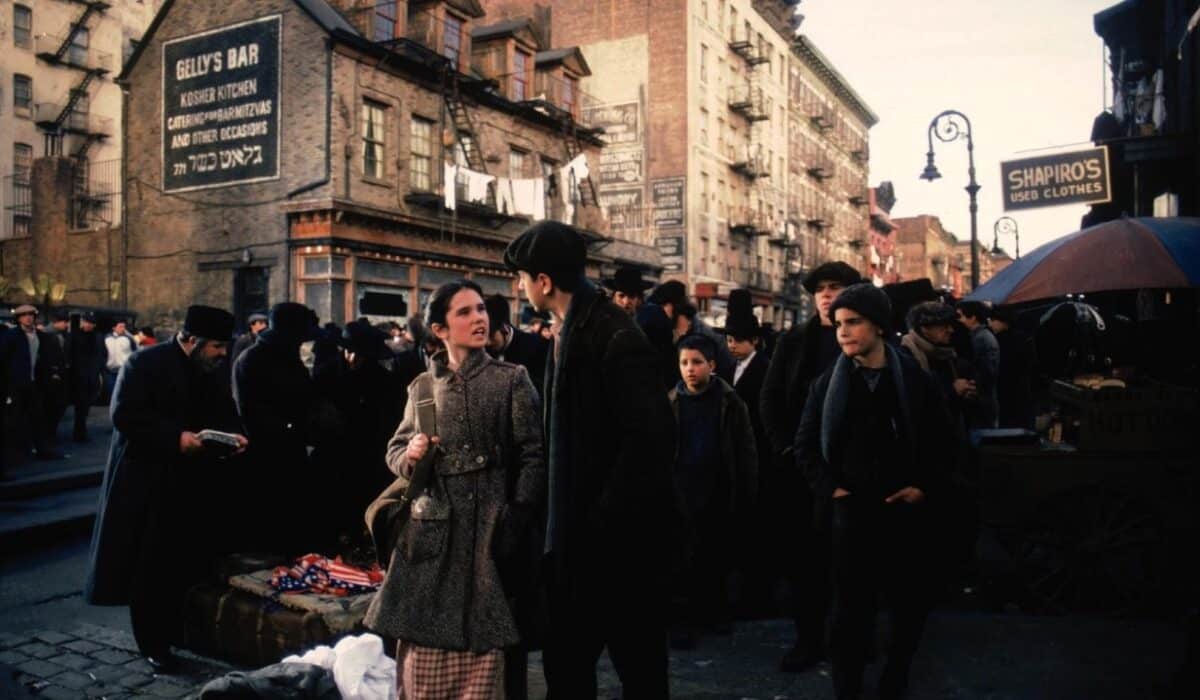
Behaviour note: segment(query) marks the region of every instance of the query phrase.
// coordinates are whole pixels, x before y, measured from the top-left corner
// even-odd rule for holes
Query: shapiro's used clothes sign
[[[1107,147],[1100,147],[1083,151],[1039,157],[1001,163],[1005,211],[1080,203],[1100,203],[1111,201],[1110,173]]]
[[[274,15],[164,42],[162,46],[163,113],[163,191],[182,191],[262,181],[279,178],[279,121],[281,15]]]

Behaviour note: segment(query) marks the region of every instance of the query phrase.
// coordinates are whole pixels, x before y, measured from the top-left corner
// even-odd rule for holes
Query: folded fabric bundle
[[[396,681],[396,664],[394,659],[385,652],[381,638],[372,633],[344,637],[332,648],[322,645],[314,648],[303,655],[286,657],[282,663],[295,663],[312,664],[332,671],[335,682],[343,700],[389,700],[395,697]]]
[[[357,595],[377,591],[383,580],[384,573],[377,563],[367,570],[345,564],[340,556],[331,560],[319,554],[311,553],[297,559],[292,567],[281,566],[274,568],[271,579],[271,587],[282,593],[306,593],[313,592],[334,595]]]

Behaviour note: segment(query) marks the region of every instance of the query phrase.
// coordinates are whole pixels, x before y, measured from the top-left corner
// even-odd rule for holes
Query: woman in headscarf
[[[505,649],[519,642],[517,625],[501,577],[502,566],[531,535],[546,494],[540,406],[533,386],[524,367],[494,360],[485,351],[488,335],[488,319],[481,289],[473,282],[462,280],[441,286],[429,300],[425,324],[445,347],[431,359],[430,369],[411,383],[404,418],[388,445],[387,465],[402,481],[411,478],[415,466],[430,449],[438,451],[429,489],[414,496],[409,520],[400,531],[384,583],[365,619],[368,628],[399,641],[397,651],[399,699],[501,697]],[[436,405],[436,435],[425,434],[433,427],[417,424],[417,403],[430,397]]]

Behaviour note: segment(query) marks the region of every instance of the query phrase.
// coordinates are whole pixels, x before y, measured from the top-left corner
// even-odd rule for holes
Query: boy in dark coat
[[[772,451],[761,455],[763,504],[759,510],[764,521],[758,541],[764,550],[755,557],[769,567],[761,576],[784,575],[792,582],[792,607],[797,636],[795,644],[779,662],[782,671],[799,672],[811,668],[825,656],[825,637],[830,595],[828,522],[816,518],[808,486],[795,468],[793,444],[811,382],[833,364],[840,355],[829,309],[843,289],[862,280],[858,272],[845,262],[835,261],[819,265],[804,278],[804,288],[814,299],[817,312],[807,323],[795,325],[779,338],[760,393],[761,420]]]
[[[232,334],[233,316],[213,307],[190,306],[182,331],[170,342],[159,344],[131,356],[119,372],[111,403],[113,438],[101,492],[101,501],[92,540],[85,600],[94,605],[129,605],[134,637],[140,651],[157,671],[171,666],[169,645],[180,629],[184,590],[200,576],[212,533],[213,509],[221,507],[213,484],[216,459],[196,434],[205,429],[238,432],[231,397],[212,390],[226,385],[219,376]],[[239,434],[240,450],[248,443]]]
[[[624,697],[665,698],[668,694],[666,642],[665,595],[669,558],[679,547],[669,533],[678,530],[678,513],[670,470],[674,454],[674,427],[666,392],[650,344],[629,315],[609,301],[585,279],[586,245],[575,229],[549,220],[535,225],[511,243],[505,253],[505,263],[519,274],[522,288],[535,309],[552,311],[557,333],[548,367],[544,403],[549,491],[544,563],[549,620],[543,660],[550,699],[565,700],[596,697],[595,664],[606,645],[622,683]]]
[[[734,525],[739,516],[749,512],[757,494],[758,453],[749,411],[734,389],[716,375],[716,345],[705,336],[691,335],[681,340],[679,346],[679,365],[682,378],[668,395],[677,423],[677,445],[675,465],[675,484],[681,495],[690,527],[694,553],[676,588],[686,598],[687,604],[683,612],[684,636],[678,640],[686,649],[693,645],[696,625],[710,624],[719,632],[727,631],[731,620],[725,583],[730,569]]]
[[[551,343],[537,334],[525,332],[512,326],[508,299],[498,294],[490,297],[485,301],[489,320],[489,340],[487,348],[488,352],[497,359],[524,366],[539,396],[544,388],[546,363]]]
[[[867,282],[846,288],[830,307],[843,354],[811,387],[795,443],[797,465],[811,484],[817,508],[832,510],[832,545],[835,597],[831,643],[834,689],[838,700],[858,698],[879,595],[883,595],[892,615],[891,643],[879,687],[882,699],[904,697],[910,666],[922,632],[928,605],[928,553],[932,548],[927,499],[937,498],[951,454],[941,392],[934,379],[912,360],[885,343],[891,312],[886,294]]]

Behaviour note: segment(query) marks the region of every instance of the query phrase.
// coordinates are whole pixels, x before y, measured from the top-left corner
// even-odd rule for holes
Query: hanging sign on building
[[[1111,201],[1111,190],[1108,152],[1106,146],[1072,153],[1057,154],[1000,163],[1005,211],[1081,203],[1101,203]]]
[[[611,230],[616,231],[632,231],[644,228],[644,217],[643,192],[642,188],[603,189],[598,193],[598,200],[600,206],[604,209],[609,221]]]
[[[587,126],[603,130],[598,137],[609,145],[632,144],[641,142],[639,126],[639,102],[632,102],[607,104],[583,108],[583,121]]]
[[[659,235],[656,239],[656,245],[660,254],[664,273],[684,272],[685,238],[681,233],[667,235]]]
[[[601,149],[598,171],[599,185],[642,183],[643,177],[643,149],[639,147],[618,149],[612,147]]]
[[[280,124],[280,55],[281,15],[274,15],[167,41],[162,44],[162,157],[164,191],[174,192],[255,182],[279,178]]]
[[[653,224],[656,229],[675,228],[683,228],[685,219],[684,208],[685,188],[685,177],[672,177],[653,180],[651,184],[651,193],[653,209]]]

